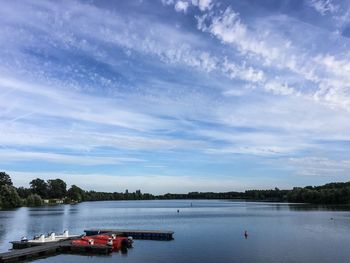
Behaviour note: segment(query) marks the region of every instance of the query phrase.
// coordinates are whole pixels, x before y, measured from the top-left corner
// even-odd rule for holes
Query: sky
[[[329,182],[350,181],[350,0],[234,0],[163,0],[77,1],[12,0],[2,2],[0,10],[0,169],[10,174],[15,186],[27,186],[33,178],[62,178],[68,185],[75,184],[87,190],[122,192],[126,189],[159,194],[170,192],[185,193],[192,191],[242,191],[249,189],[291,188],[295,186],[318,185]]]

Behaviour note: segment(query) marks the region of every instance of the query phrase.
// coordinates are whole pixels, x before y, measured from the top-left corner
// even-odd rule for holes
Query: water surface
[[[323,208],[301,204],[261,203],[238,201],[216,200],[173,200],[169,201],[127,201],[87,202],[76,205],[62,205],[49,207],[31,208],[23,208],[7,211],[0,211],[0,251],[10,248],[9,240],[17,240],[22,236],[31,236],[52,231],[59,233],[68,228],[71,233],[80,234],[87,228],[160,229],[175,231],[174,241],[158,241],[136,240],[133,248],[126,254],[114,253],[110,256],[95,256],[61,255],[38,260],[35,262],[165,262],[169,263],[182,262],[247,262],[349,262],[350,254],[350,213],[338,207]],[[243,235],[245,229],[249,235],[246,240]]]

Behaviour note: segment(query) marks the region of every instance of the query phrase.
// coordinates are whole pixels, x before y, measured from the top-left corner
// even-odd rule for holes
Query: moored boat
[[[46,236],[43,234],[36,236],[35,235],[33,239],[27,239],[26,237],[22,237],[20,241],[14,241],[10,242],[13,244],[13,249],[21,249],[29,247],[41,245],[49,243],[57,242],[72,239],[77,238],[80,236],[78,235],[69,235],[69,234],[68,230],[64,230],[63,234],[57,235],[53,232],[50,233]]]
[[[98,246],[108,246],[113,247],[113,250],[120,250],[130,248],[132,247],[133,240],[132,237],[127,237],[117,236],[113,234],[111,235],[102,234],[104,235],[86,236],[84,236],[79,239],[75,240],[74,240],[70,243],[75,246],[87,246],[91,245]]]

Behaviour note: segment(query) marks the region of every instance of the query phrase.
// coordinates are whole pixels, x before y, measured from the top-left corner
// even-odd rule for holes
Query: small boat
[[[76,238],[80,236],[78,235],[69,235],[68,230],[65,230],[63,234],[59,235],[57,235],[53,232],[52,232],[45,237],[43,234],[38,237],[34,237],[34,239],[25,241],[25,238],[24,240],[25,242],[34,243],[41,243],[52,242],[56,242],[64,240],[69,240],[67,239]],[[23,241],[23,238],[22,239]]]
[[[15,241],[11,242],[13,245],[13,249],[20,249],[35,246],[42,245],[48,243],[57,242],[65,240],[74,239],[72,238],[77,238],[81,235],[69,235],[69,234],[68,230],[64,230],[63,234],[57,235],[53,232],[52,232],[46,236],[43,234],[39,235],[41,236],[36,236],[32,239],[27,239],[26,237],[22,237],[20,241]]]
[[[133,241],[132,237],[127,237],[117,236],[113,234],[111,235],[102,234],[104,235],[86,236],[84,236],[79,239],[75,240],[74,240],[70,243],[74,246],[109,246],[114,248],[112,249],[116,251],[129,248],[133,247],[132,246]]]

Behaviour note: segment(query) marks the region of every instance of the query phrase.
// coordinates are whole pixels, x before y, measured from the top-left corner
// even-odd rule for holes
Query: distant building
[[[63,204],[64,202],[64,200],[62,199],[44,199],[43,202],[45,204]]]

